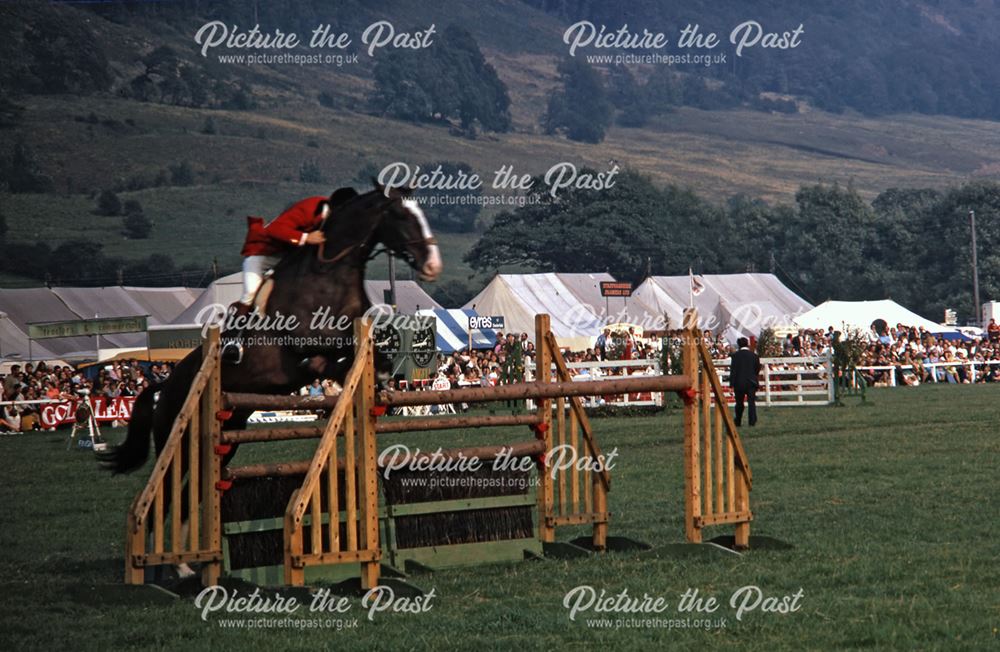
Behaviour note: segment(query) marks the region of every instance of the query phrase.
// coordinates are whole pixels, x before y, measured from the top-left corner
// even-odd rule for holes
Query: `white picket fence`
[[[762,358],[761,384],[757,393],[758,406],[815,406],[832,404],[835,399],[831,357],[827,356],[812,357]],[[566,367],[575,372],[573,380],[582,382],[621,375],[657,375],[661,373],[660,363],[658,359],[583,362],[568,362]],[[662,393],[645,394],[611,397],[587,397],[586,406],[609,405],[657,406],[662,405]],[[728,388],[729,362],[727,358],[714,361],[717,371],[726,391],[729,403],[733,404],[733,394]],[[527,367],[528,373],[533,373],[534,367],[530,362]]]
[[[812,406],[833,404],[835,397],[832,361],[830,356],[809,357],[762,358],[761,384],[757,393],[757,401],[759,405],[774,406]],[[728,387],[729,366],[730,359],[715,360],[716,368],[722,382]],[[732,394],[727,389],[727,396]]]

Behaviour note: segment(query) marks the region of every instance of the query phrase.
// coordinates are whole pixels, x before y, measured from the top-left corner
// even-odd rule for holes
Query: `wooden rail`
[[[595,396],[647,392],[683,391],[690,386],[690,378],[684,375],[662,376],[641,376],[583,382],[564,380],[549,382],[542,379],[540,375],[552,373],[539,364],[540,374],[539,379],[532,382],[514,383],[492,387],[473,387],[436,391],[382,391],[377,394],[377,403],[386,406],[413,406],[458,403],[468,403],[525,399],[546,400],[561,397]]]
[[[276,395],[245,393],[224,392],[222,396],[223,405],[228,409],[275,410],[299,410],[303,411],[318,410],[331,410],[337,407],[339,396],[310,396],[288,395]]]

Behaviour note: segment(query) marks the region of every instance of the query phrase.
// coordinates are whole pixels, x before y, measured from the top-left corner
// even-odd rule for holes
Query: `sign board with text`
[[[476,315],[469,317],[469,330],[481,330],[486,329],[497,330],[501,330],[505,328],[505,316],[486,316]]]
[[[85,399],[44,404],[39,411],[39,415],[42,426],[46,428],[52,428],[76,422],[76,413],[80,402],[86,400],[90,405],[97,423],[106,423],[115,421],[126,422],[130,420],[135,397],[119,397],[115,398],[99,397],[89,397]]]
[[[600,282],[601,295],[604,297],[627,297],[631,296],[633,288],[631,282]]]
[[[150,349],[192,349],[201,346],[203,341],[202,334],[202,326],[194,324],[192,325],[182,325],[158,326],[150,327],[148,334]]]
[[[67,337],[105,335],[111,334],[143,332],[147,331],[147,315],[127,317],[45,322],[28,324],[28,337],[34,339],[43,339]]]

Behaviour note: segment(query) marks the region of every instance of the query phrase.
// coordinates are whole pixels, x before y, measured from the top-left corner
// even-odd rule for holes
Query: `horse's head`
[[[443,268],[440,252],[425,215],[408,190],[394,189],[386,190],[377,184],[375,189],[360,195],[350,188],[343,188],[335,192],[329,200],[333,217],[322,227],[327,237],[326,254],[321,249],[320,262],[331,263],[343,259],[353,250],[369,256],[376,246],[381,243],[392,255],[405,259],[418,273],[421,280],[435,281]],[[352,242],[334,256],[329,253],[335,250],[330,243]]]
[[[385,196],[384,212],[375,233],[375,241],[384,245],[391,254],[405,259],[413,269],[417,271],[420,279],[426,281],[433,281],[437,279],[443,267],[439,248],[431,230],[427,219],[417,201],[411,198],[409,190],[393,188],[387,192],[377,184],[375,191]]]

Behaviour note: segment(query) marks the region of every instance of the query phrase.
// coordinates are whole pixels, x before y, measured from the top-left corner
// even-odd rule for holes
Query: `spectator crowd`
[[[947,340],[923,329],[902,325],[875,324],[861,338],[858,370],[868,385],[916,385],[933,381],[957,384],[1000,382],[1000,326],[993,319],[981,336]],[[75,401],[87,396],[108,398],[133,397],[152,382],[164,381],[172,370],[168,364],[152,364],[131,360],[115,361],[99,367],[95,375],[67,365],[13,364],[7,374],[0,374],[2,405],[0,412],[0,433],[41,429],[40,408],[46,402]],[[535,347],[527,333],[499,333],[494,348],[438,355],[437,377],[446,378],[452,387],[476,385],[489,386],[531,379]],[[606,328],[598,337],[594,346],[581,351],[563,351],[567,363],[661,359],[660,340],[639,338],[633,330],[613,332]],[[764,352],[764,357],[817,357],[832,354],[843,334],[831,327],[824,330],[799,330],[771,343],[772,350]],[[728,359],[734,349],[721,334],[706,330],[702,336],[715,359]],[[316,380],[301,392],[310,395],[336,394],[338,389],[332,382]],[[632,373],[624,366],[603,369],[604,374]]]
[[[959,339],[947,339],[920,328],[903,325],[874,324],[868,332],[861,335],[861,349],[857,367],[868,385],[916,385],[929,382],[941,382],[957,384],[1000,382],[1000,325],[992,320],[980,337],[963,336]],[[534,358],[534,345],[527,333],[500,335],[494,349],[471,351],[463,350],[447,356],[439,356],[438,375],[446,377],[453,385],[494,385],[521,379],[523,375],[504,373],[511,359],[523,356],[526,361]],[[594,347],[584,350],[562,352],[567,362],[595,362],[637,359],[660,360],[660,340],[637,338],[631,328],[629,333],[604,331],[597,339]],[[774,341],[763,357],[819,357],[833,354],[835,343],[845,336],[831,326],[824,330],[798,330]],[[726,360],[735,350],[722,334],[705,330],[702,337],[715,359]],[[604,371],[612,374],[626,372],[621,368]],[[751,348],[757,348],[756,339],[751,337]]]
[[[170,372],[169,364],[144,365],[135,360],[117,361],[101,366],[95,374],[66,365],[48,365],[43,362],[12,365],[6,374],[0,374],[0,384],[3,404],[0,413],[0,432],[21,432],[41,429],[40,411],[46,402],[59,402],[80,400],[84,397],[102,397],[110,399],[121,397],[134,397],[151,382],[158,382],[166,379]]]
[[[453,387],[474,385],[491,386],[531,379],[531,370],[535,355],[535,344],[525,332],[519,334],[498,332],[497,344],[491,349],[469,351],[465,349],[452,354],[438,356],[438,376],[447,378]],[[564,358],[569,363],[632,359],[656,359],[658,355],[652,341],[644,342],[633,332],[614,334],[606,330],[598,338],[595,346],[579,351],[563,351]],[[624,373],[620,367],[612,373]]]
[[[876,324],[864,335],[857,368],[868,385],[916,385],[929,382],[943,382],[957,384],[1000,382],[1000,326],[992,319],[990,324],[980,337],[964,335],[959,338],[948,338],[932,334],[924,329],[898,324],[894,326]],[[788,334],[782,342],[782,356],[809,356],[830,353],[836,340],[843,335],[830,327],[824,331],[804,330],[795,335]]]

